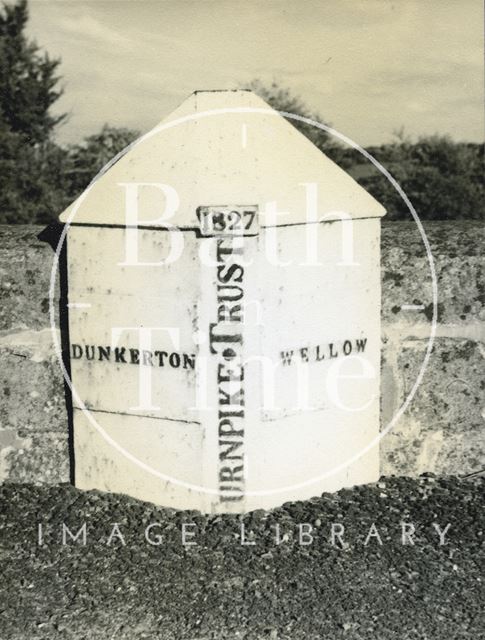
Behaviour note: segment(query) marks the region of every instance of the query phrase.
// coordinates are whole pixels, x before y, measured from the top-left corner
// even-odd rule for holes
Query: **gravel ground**
[[[483,571],[484,552],[483,479],[421,477],[417,480],[394,478],[302,502],[289,504],[269,512],[256,512],[243,516],[208,516],[159,508],[119,495],[79,491],[69,486],[4,485],[0,490],[3,578],[0,582],[2,609],[0,632],[1,640],[49,638],[137,640],[143,638],[170,640],[247,639],[291,640],[336,639],[357,640],[485,638]],[[86,546],[80,539],[62,546],[62,522],[74,533],[86,522]],[[401,543],[401,521],[415,524],[414,546]],[[300,545],[299,530],[308,531],[304,523],[312,525],[313,544]],[[443,546],[433,522],[442,530],[450,523]],[[43,523],[43,546],[38,545],[38,523]],[[245,541],[254,545],[241,545],[241,524],[244,524]],[[160,545],[150,545],[143,536],[149,524],[148,537]],[[186,541],[197,545],[184,546],[182,540],[184,522]],[[329,540],[333,523],[335,547]],[[279,526],[280,544],[275,540]]]

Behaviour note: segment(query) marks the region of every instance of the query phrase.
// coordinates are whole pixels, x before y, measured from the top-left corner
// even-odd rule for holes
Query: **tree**
[[[60,60],[52,60],[46,53],[41,53],[36,44],[27,40],[24,33],[28,17],[27,0],[20,0],[15,4],[4,4],[0,12],[0,221],[17,222],[45,222],[64,205],[64,194],[59,181],[59,173],[62,169],[65,153],[52,142],[52,135],[56,126],[64,119],[64,115],[53,116],[50,110],[63,91],[58,88],[59,78],[55,75]]]
[[[273,108],[278,111],[296,115],[319,123],[326,124],[321,116],[317,113],[310,110],[305,103],[288,88],[280,85],[276,81],[269,84],[264,84],[261,80],[256,79],[243,87],[252,91],[264,100]],[[338,141],[325,131],[312,124],[295,119],[287,118],[287,120],[309,139],[321,150],[330,155],[332,151],[339,147]]]
[[[2,120],[11,132],[20,134],[34,144],[48,140],[55,126],[64,119],[65,115],[52,116],[50,108],[63,92],[57,88],[59,78],[54,74],[61,60],[51,60],[47,54],[41,54],[36,44],[27,41],[24,32],[28,18],[27,0],[20,0],[16,5],[5,4],[0,15],[0,111]]]
[[[89,136],[80,144],[71,146],[68,151],[68,167],[65,172],[66,180],[66,191],[70,199],[75,198],[83,191],[102,168],[141,134],[137,131],[125,128],[117,128],[105,124],[99,133]]]
[[[401,127],[394,132],[395,142],[377,147],[369,147],[368,151],[391,173],[411,200],[420,217],[424,220],[442,219],[485,218],[485,188],[483,182],[483,163],[484,149],[483,145],[468,143],[457,143],[445,136],[425,136],[414,143]],[[351,174],[358,182],[386,207],[389,220],[410,219],[410,213],[404,201],[388,179],[358,151],[341,143],[326,132],[306,123],[292,120],[289,121],[336,163]],[[293,113],[322,123],[322,117],[313,112],[296,96],[288,89],[275,83],[268,85],[256,80],[245,87],[252,90],[278,111]]]
[[[409,138],[392,144],[367,149],[394,177],[410,199],[419,216],[424,220],[443,219],[485,219],[485,188],[483,182],[483,161],[484,145],[468,143],[458,143],[445,136],[426,136],[413,143]],[[364,172],[355,167],[352,170],[356,179],[386,207],[390,219],[411,219],[407,206],[387,178],[372,166],[367,166]]]
[[[19,143],[18,136],[9,132],[0,132],[0,222],[9,224],[30,223],[46,223],[52,221],[67,204],[62,178],[66,157],[65,151],[53,143],[49,142],[34,146]]]

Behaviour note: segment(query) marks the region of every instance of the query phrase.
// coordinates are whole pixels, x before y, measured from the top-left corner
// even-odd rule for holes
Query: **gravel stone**
[[[79,491],[69,485],[47,486],[7,484],[0,488],[2,545],[2,563],[0,637],[4,640],[68,639],[167,640],[311,640],[324,639],[367,640],[443,640],[483,638],[485,604],[483,578],[485,520],[483,514],[484,479],[437,478],[428,474],[417,479],[387,478],[376,484],[346,489],[304,502],[290,503],[268,512],[260,511],[241,516],[210,516],[161,508],[121,495]],[[62,545],[62,523],[75,533],[86,522],[87,541],[84,547],[80,538]],[[401,522],[415,525],[415,545],[401,545]],[[312,526],[313,543],[299,545],[299,528],[304,522]],[[342,543],[330,544],[331,523],[345,527]],[[144,529],[154,522],[150,536],[162,535],[161,545],[151,545],[144,538]],[[182,525],[194,535],[186,539],[196,545],[182,545]],[[442,546],[433,523],[448,529]],[[42,523],[44,542],[38,545],[38,523]],[[246,545],[241,545],[241,523],[245,528]],[[284,542],[275,543],[276,529]]]

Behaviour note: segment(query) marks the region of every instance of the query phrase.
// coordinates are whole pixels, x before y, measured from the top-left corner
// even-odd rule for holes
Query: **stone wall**
[[[423,380],[403,417],[383,439],[381,447],[381,470],[384,475],[396,474],[415,475],[428,471],[438,474],[466,474],[485,467],[485,441],[483,428],[485,417],[485,268],[481,251],[485,243],[485,228],[481,222],[430,222],[425,227],[435,265],[438,290],[438,318],[435,343]],[[411,390],[423,360],[428,342],[432,309],[431,277],[425,248],[415,223],[386,223],[383,228],[382,243],[383,360],[382,369],[382,425],[386,424]],[[402,305],[425,305],[421,311],[401,309]]]
[[[485,467],[485,440],[483,436],[485,383],[483,361],[485,354],[485,276],[480,250],[485,243],[485,230],[480,222],[435,223],[425,225],[435,263],[438,286],[438,321],[435,344],[424,377],[406,411],[381,442],[382,474],[417,475],[426,471],[442,474],[466,474]],[[38,227],[0,227],[0,342],[2,399],[0,403],[0,480],[57,483],[68,479],[67,429],[62,376],[53,348],[49,319],[48,295],[52,256],[51,248],[37,240]],[[382,237],[383,362],[382,367],[382,425],[387,425],[413,388],[425,355],[431,326],[432,306],[431,276],[425,247],[414,223],[384,223]],[[406,304],[420,308],[406,309]]]

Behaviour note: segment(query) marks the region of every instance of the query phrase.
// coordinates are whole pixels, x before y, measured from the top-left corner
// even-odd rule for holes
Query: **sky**
[[[394,132],[402,128],[411,138],[432,134],[446,134],[463,141],[484,141],[483,42],[483,10],[480,0],[98,0],[31,0],[28,33],[49,54],[62,60],[59,70],[65,92],[55,108],[70,115],[57,134],[60,143],[74,143],[99,130],[104,123],[148,131],[195,90],[237,88],[257,78],[268,84],[275,81],[291,90],[325,121],[363,146],[391,142]]]

